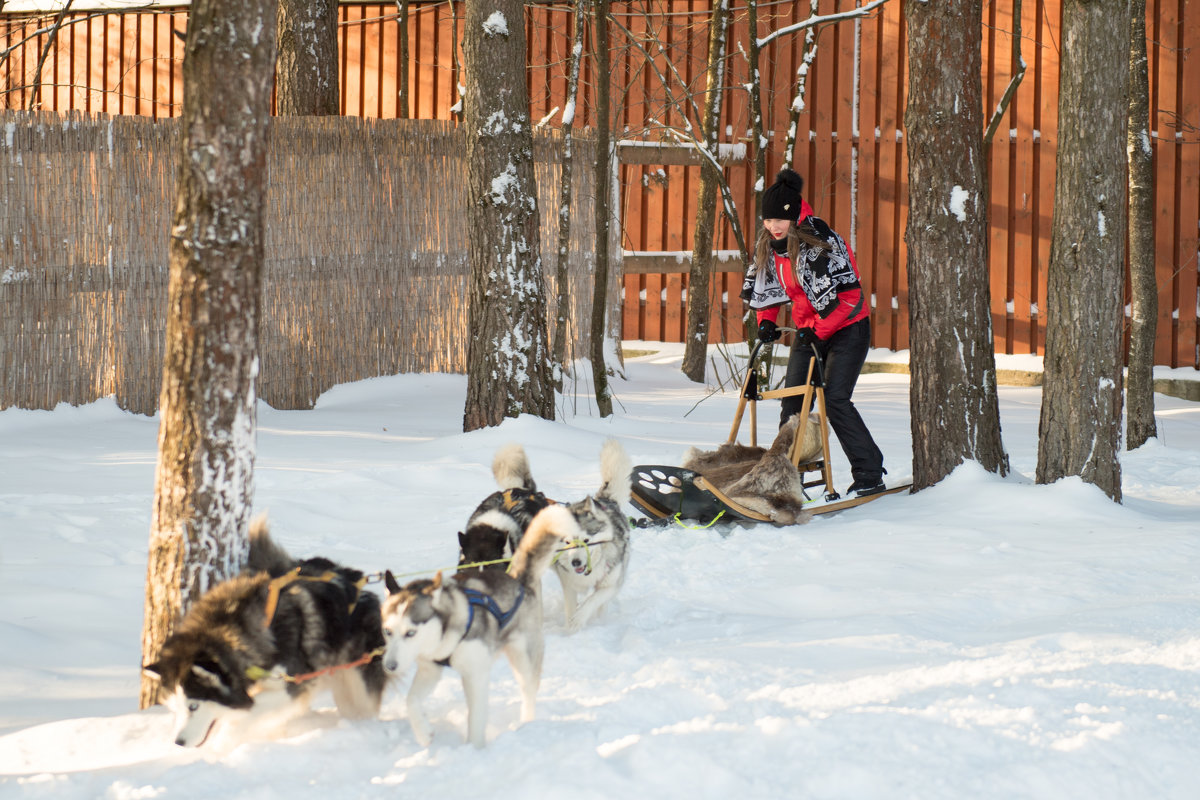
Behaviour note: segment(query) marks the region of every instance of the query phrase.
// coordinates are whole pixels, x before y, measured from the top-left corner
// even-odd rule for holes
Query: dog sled
[[[885,496],[909,491],[911,483],[894,486],[870,495],[842,498],[834,488],[822,374],[823,362],[815,348],[804,384],[772,390],[761,388],[756,363],[763,344],[760,339],[751,350],[728,440],[714,451],[688,450],[681,465],[636,465],[631,472],[631,503],[649,517],[637,523],[643,527],[685,520],[707,525],[719,522],[788,525],[806,521],[812,515],[835,513],[867,503]],[[804,395],[803,410],[783,425],[769,449],[757,445],[757,402]],[[739,430],[749,411],[749,446],[738,443]]]

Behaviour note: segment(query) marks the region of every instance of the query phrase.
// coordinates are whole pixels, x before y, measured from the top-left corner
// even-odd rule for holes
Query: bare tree
[[[396,0],[397,10],[398,41],[396,78],[397,88],[397,117],[403,119],[410,118],[409,63],[409,27],[410,5],[409,0]]]
[[[1012,0],[1012,46],[1010,62],[1014,67],[1014,72],[990,120],[983,137],[984,148],[990,148],[996,133],[1026,72],[1026,65],[1021,53],[1022,27],[1021,29],[1022,0]]]
[[[862,6],[824,15],[818,14],[818,0],[810,0],[811,16],[801,22],[778,29],[758,39],[756,44],[760,50],[779,38],[803,31],[806,37],[801,62],[798,67],[792,103],[789,107],[789,125],[785,143],[783,164],[788,167],[794,163],[796,141],[800,112],[804,109],[808,73],[817,51],[816,32],[820,26],[866,17],[889,0],[870,0]],[[751,67],[757,75],[757,63],[753,62]],[[761,136],[762,129],[754,131],[756,136]],[[756,35],[752,28],[751,34]]]
[[[568,368],[567,359],[568,320],[570,316],[569,301],[569,256],[571,229],[571,199],[574,194],[573,162],[574,158],[573,134],[580,69],[583,58],[583,44],[586,27],[585,3],[581,0],[574,3],[573,21],[574,27],[573,45],[569,62],[566,107],[563,111],[560,128],[563,142],[557,215],[558,223],[555,282],[557,298],[553,339],[553,357],[557,370],[564,371]],[[606,301],[607,293],[597,295],[602,302]],[[556,379],[556,385],[561,386],[561,380]]]
[[[56,47],[58,34],[72,5],[75,0],[66,0],[56,17],[54,22],[49,31],[34,72],[34,80],[29,97],[28,110],[34,110],[39,104],[41,93],[41,76],[46,61],[50,53]],[[0,2],[0,11],[4,3]]]
[[[1127,448],[1131,450],[1140,447],[1157,434],[1154,412],[1153,370],[1158,308],[1158,302],[1155,266],[1154,176],[1149,124],[1149,100],[1145,0],[1131,0],[1129,102],[1126,147],[1128,166],[1129,266],[1131,282],[1131,317],[1126,396],[1126,426]]]
[[[595,395],[600,416],[612,416],[612,402],[605,359],[607,290],[610,267],[610,233],[612,214],[611,200],[612,174],[614,161],[611,129],[609,45],[609,0],[593,0],[594,38],[597,108],[596,106],[597,134],[595,172],[596,199],[594,204],[596,245],[596,271],[590,331],[590,355]]]
[[[980,0],[966,0],[956,3],[912,3],[905,5],[909,68],[908,101],[905,118],[910,194],[906,232],[910,300],[911,392],[914,490],[934,485],[965,460],[975,460],[989,471],[1006,475],[1009,466],[1001,438],[990,309],[988,227],[981,75],[981,36],[982,8]]]
[[[1062,30],[1063,51],[1058,114],[1059,126],[1054,212],[1047,291],[1048,301],[1043,397],[1040,416],[1037,482],[1048,483],[1076,474],[1119,502],[1121,498],[1122,335],[1123,327],[1124,252],[1126,241],[1124,130],[1128,116],[1129,48],[1112,47],[1113,42],[1129,42],[1130,8],[1128,0],[1064,0]]]
[[[717,156],[719,133],[730,11],[728,0],[714,0],[709,26],[709,48],[704,113],[701,125],[701,146],[710,155],[702,162],[700,184],[698,188],[696,224],[693,234],[693,249],[689,277],[686,308],[686,340],[681,370],[690,380],[704,382],[708,340],[708,328],[711,304],[709,295],[715,222],[716,191],[720,170]]]
[[[278,0],[278,40],[277,113],[281,116],[335,115],[340,114],[337,34],[338,0]]]
[[[463,43],[466,77],[464,117],[468,171],[468,242],[470,269],[468,347],[468,380],[463,431],[499,425],[505,418],[530,413],[551,420],[554,416],[554,389],[550,365],[531,126],[525,70],[526,46],[524,7],[520,0],[495,0],[491,3],[467,2]]]
[[[191,7],[183,68],[184,90],[175,209],[170,238],[167,328],[160,407],[159,451],[150,539],[142,645],[144,664],[156,660],[161,646],[186,608],[211,586],[239,572],[245,560],[253,481],[258,330],[263,258],[263,218],[268,126],[275,59],[276,0],[195,0]],[[158,682],[146,676],[140,689],[143,708],[157,702]]]
[[[750,81],[748,86],[751,123],[751,136],[754,149],[754,180],[755,204],[752,220],[758,220],[761,215],[761,193],[766,188],[767,160],[767,150],[769,143],[765,133],[762,103],[762,91],[760,67],[762,49],[757,35],[759,15],[759,0],[747,0],[746,10],[749,41],[746,53]]]

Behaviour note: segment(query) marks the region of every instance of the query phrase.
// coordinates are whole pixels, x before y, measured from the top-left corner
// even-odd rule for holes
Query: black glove
[[[808,347],[817,344],[820,340],[816,333],[814,328],[806,327],[797,330],[795,336],[795,343],[802,347]]]
[[[761,342],[765,344],[771,343],[779,339],[782,335],[775,322],[768,320],[764,320],[759,324],[758,331],[758,337]]]

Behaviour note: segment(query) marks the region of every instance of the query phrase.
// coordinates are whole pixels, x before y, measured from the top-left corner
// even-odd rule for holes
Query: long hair
[[[789,227],[787,237],[787,252],[789,259],[793,265],[797,264],[801,246],[816,247],[827,251],[832,249],[830,243],[816,235],[808,224],[803,225],[793,225]],[[772,238],[769,232],[761,227],[755,245],[754,260],[757,270],[765,266],[770,255]]]

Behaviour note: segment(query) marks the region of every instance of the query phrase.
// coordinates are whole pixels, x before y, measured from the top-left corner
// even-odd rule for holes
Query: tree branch
[[[42,50],[34,75],[34,80],[27,110],[33,110],[37,104],[41,88],[41,74],[46,60],[56,41],[58,32],[62,25],[65,17],[75,0],[68,0],[59,12],[49,32],[47,40]]]
[[[1013,13],[1013,60],[1019,64],[1019,71],[1013,75],[1000,101],[989,122],[983,138],[984,148],[990,147],[995,134],[1026,71],[1026,64],[1021,55],[1020,45],[1021,35],[1021,8],[1022,0],[1014,0]]]
[[[759,48],[783,36],[809,28],[829,23],[833,23],[868,16],[872,11],[889,1],[887,0],[872,0],[867,5],[843,12],[825,15],[814,15],[803,21],[774,31],[758,40]]]

